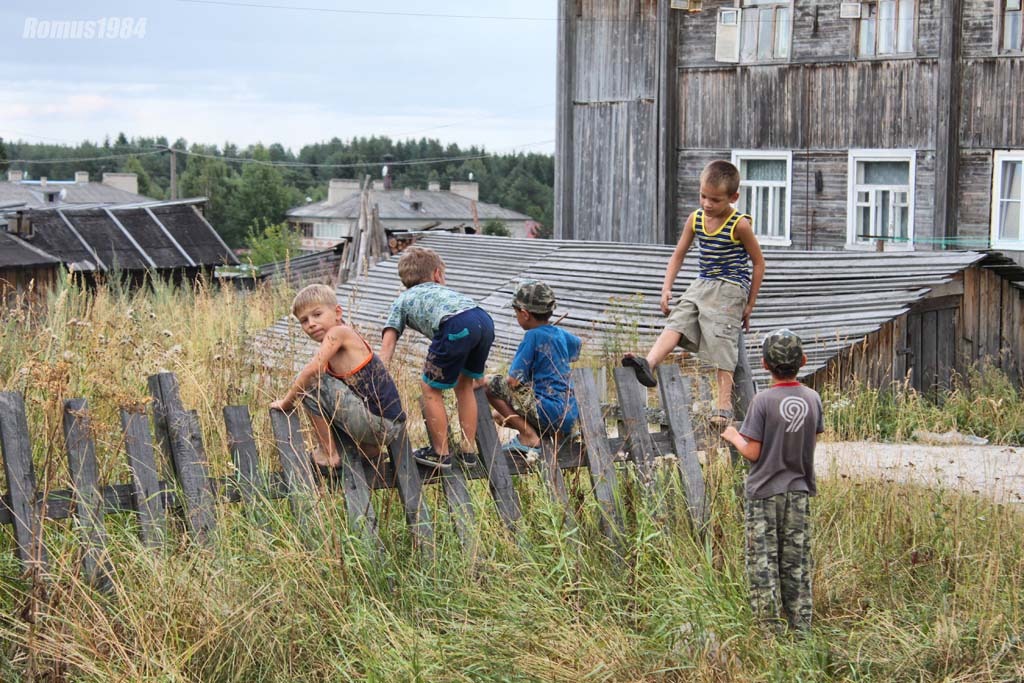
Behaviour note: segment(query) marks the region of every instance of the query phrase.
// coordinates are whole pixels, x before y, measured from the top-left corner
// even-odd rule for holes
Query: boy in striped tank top
[[[751,218],[731,207],[739,198],[739,172],[733,164],[717,159],[706,166],[700,176],[700,208],[689,216],[665,272],[660,302],[661,311],[668,317],[665,329],[645,357],[628,354],[622,359],[622,365],[633,368],[639,381],[650,388],[657,384],[652,370],[678,345],[716,367],[718,392],[712,421],[724,425],[732,419],[732,397],[733,375],[738,359],[738,341],[741,327],[749,331],[749,321],[764,274],[764,258],[753,231]],[[688,251],[696,239],[699,250],[699,274],[674,307],[670,308],[673,285]]]

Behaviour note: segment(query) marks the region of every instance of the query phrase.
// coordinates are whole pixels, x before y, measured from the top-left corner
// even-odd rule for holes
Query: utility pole
[[[176,150],[172,147],[168,147],[168,151],[170,152],[170,199],[175,201],[178,197],[177,190],[176,154]]]

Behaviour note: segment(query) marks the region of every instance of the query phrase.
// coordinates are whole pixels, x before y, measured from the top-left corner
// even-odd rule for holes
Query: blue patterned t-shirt
[[[407,325],[432,340],[436,335],[442,322],[448,318],[478,306],[477,302],[468,296],[432,281],[416,285],[399,295],[392,305],[384,329],[393,328],[400,337]]]

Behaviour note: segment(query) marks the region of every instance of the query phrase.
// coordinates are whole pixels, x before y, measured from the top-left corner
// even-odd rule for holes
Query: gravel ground
[[[878,478],[940,487],[987,496],[999,502],[1024,503],[1024,448],[1000,446],[934,446],[915,444],[887,444],[864,442],[838,442],[834,443],[819,443],[816,453],[815,463],[818,475],[823,478],[842,476]]]

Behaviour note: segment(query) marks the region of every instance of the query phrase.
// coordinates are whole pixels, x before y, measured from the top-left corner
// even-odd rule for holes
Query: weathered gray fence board
[[[521,509],[518,495],[513,486],[507,458],[502,451],[496,427],[491,415],[491,410],[483,387],[475,391],[478,409],[477,442],[499,516],[509,529],[515,531],[521,516]]]
[[[206,462],[198,447],[199,441],[198,425],[194,424],[193,417],[181,406],[177,379],[172,373],[160,373],[149,378],[150,389],[153,394],[154,424],[163,424],[175,473],[182,490],[185,507],[185,517],[190,534],[199,542],[207,542],[216,524],[214,511],[213,496],[208,477]]]
[[[403,424],[399,433],[388,449],[398,491],[403,504],[408,525],[415,541],[421,551],[428,554],[432,553],[434,534],[429,511],[423,496],[422,479],[413,456],[407,433],[406,425]]]
[[[579,368],[573,371],[574,390],[579,408],[579,423],[586,446],[586,455],[594,494],[601,511],[600,525],[603,532],[610,540],[617,543],[623,531],[623,522],[615,496],[616,486],[616,476],[613,454],[609,446],[605,424],[598,401],[598,393],[594,376],[592,370]]]
[[[312,505],[316,490],[316,484],[305,450],[299,416],[296,411],[285,413],[279,410],[270,409],[271,426],[292,512],[298,524],[304,527],[309,523],[312,513]]]
[[[334,438],[342,463],[342,479],[346,508],[350,526],[355,530],[360,531],[364,539],[373,547],[382,547],[378,532],[378,523],[376,513],[372,503],[371,491],[369,487],[365,459],[362,455],[350,447],[335,434]]]
[[[619,367],[614,369],[614,375],[628,448],[641,480],[649,488],[654,485],[653,459],[656,454],[648,427],[646,414],[647,390],[637,380],[634,371],[630,368]]]
[[[85,580],[99,590],[109,590],[113,572],[106,546],[107,536],[104,526],[104,513],[103,498],[98,485],[98,469],[94,444],[90,436],[91,428],[87,403],[84,399],[74,398],[64,402],[63,426],[75,501],[75,515],[83,546],[82,569]]]
[[[559,468],[555,444],[550,438],[543,438],[541,444],[541,455],[538,462],[546,490],[554,503],[562,507],[564,514],[565,530],[573,530],[577,528],[574,512],[570,504],[565,482],[560,468]]]
[[[8,486],[8,506],[11,512],[18,558],[25,566],[35,566],[45,571],[48,563],[48,557],[42,538],[41,518],[36,506],[36,484],[32,461],[32,452],[23,397],[19,392],[0,392],[0,444]]]
[[[689,512],[697,529],[702,529],[706,526],[708,514],[705,497],[705,482],[701,466],[696,454],[696,442],[693,431],[693,426],[688,409],[678,409],[692,405],[692,396],[690,379],[682,375],[677,365],[665,364],[657,367],[658,381],[662,404],[670,408],[666,412],[670,432]]]
[[[253,433],[251,417],[248,406],[227,406],[222,410],[228,435],[231,454],[236,473],[235,485],[243,501],[250,506],[260,497],[266,495],[265,483],[259,465],[258,452]]]
[[[457,535],[463,548],[472,556],[476,556],[478,539],[476,532],[474,508],[467,484],[467,476],[461,468],[453,467],[446,471],[423,467],[421,471],[425,473],[426,480],[435,480],[440,479],[444,493],[447,506]],[[421,415],[425,415],[424,408],[424,399],[420,395],[418,402]],[[427,429],[428,439],[431,432]],[[432,444],[436,449],[436,444]]]
[[[166,517],[163,490],[157,472],[153,446],[149,430],[149,419],[145,413],[121,409],[120,414],[124,435],[129,467],[132,473],[132,503],[138,515],[141,541],[148,547],[157,547],[163,543],[166,536]]]

